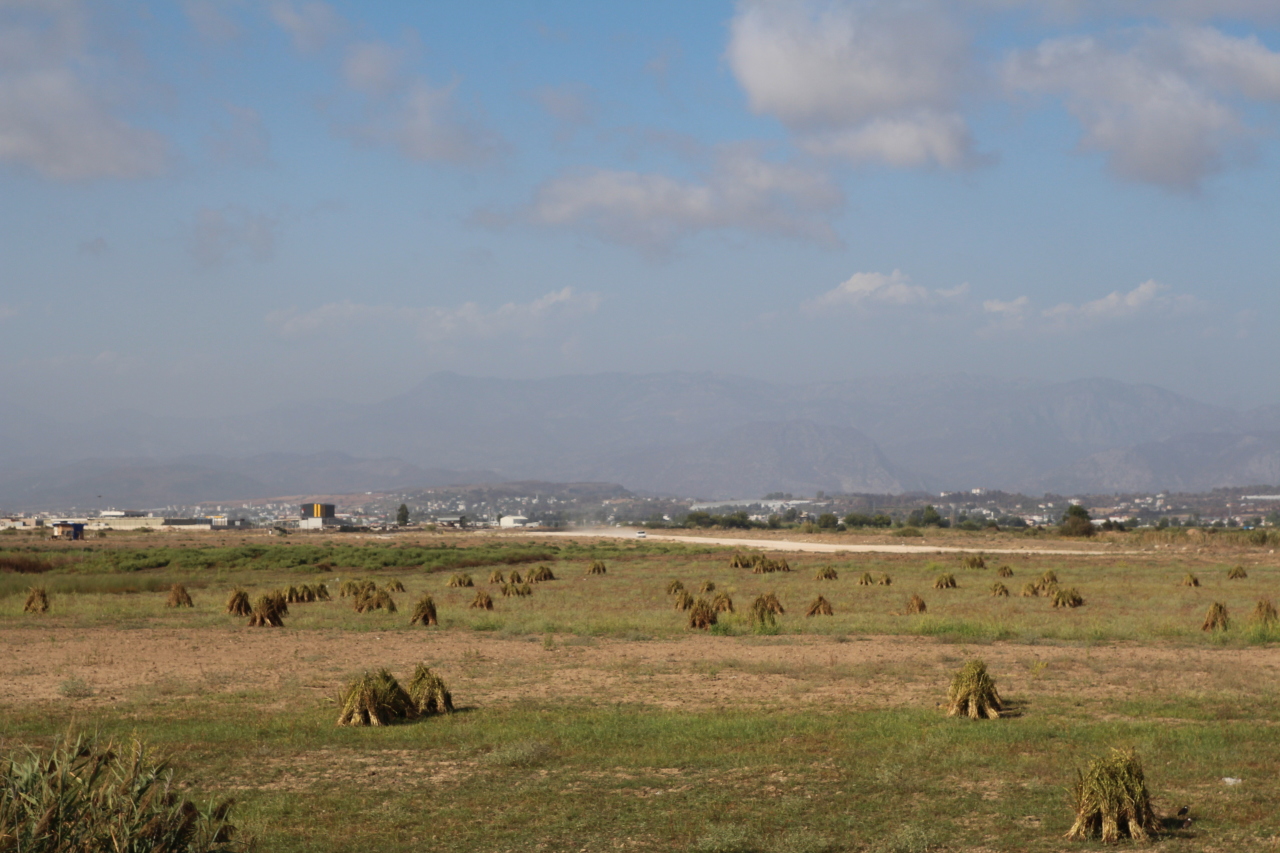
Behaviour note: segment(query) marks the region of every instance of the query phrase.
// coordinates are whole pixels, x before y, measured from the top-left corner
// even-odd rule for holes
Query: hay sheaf
[[[1042,590],[1041,584],[1033,582],[1028,582],[1023,585],[1020,595],[1023,597],[1036,597],[1040,595]]]
[[[469,574],[459,573],[451,576],[447,582],[447,586],[453,588],[474,587],[474,582]]]
[[[992,586],[990,592],[991,596],[996,597],[1009,597],[1010,593],[1007,587],[1002,582],[995,582]]]
[[[751,609],[751,618],[753,625],[765,628],[771,628],[777,625],[776,616],[784,612],[782,605],[773,592],[759,596],[753,601]]]
[[[669,595],[674,595],[684,591],[685,587],[681,581],[677,579],[678,580],[673,580],[666,586],[666,593]]]
[[[419,663],[416,667],[408,688],[407,692],[418,715],[423,716],[438,714],[452,713],[454,709],[451,693],[442,678],[423,663]]]
[[[388,592],[397,593],[402,593],[406,591],[406,589],[401,581],[397,579],[394,579],[386,584],[385,588]]]
[[[507,580],[511,584],[518,585],[523,583],[523,579],[519,571],[513,569],[509,574]]]
[[[534,583],[557,580],[550,567],[544,565],[540,565],[526,573],[525,580],[526,583]]]
[[[1123,836],[1138,841],[1148,840],[1158,832],[1159,823],[1151,805],[1140,760],[1133,749],[1113,749],[1109,754],[1095,759],[1084,774],[1077,770],[1077,778],[1071,790],[1076,820],[1064,837],[1071,839],[1099,838],[1106,843],[1118,842]]]
[[[43,587],[33,587],[29,589],[27,598],[24,605],[23,612],[28,613],[43,614],[48,612],[50,606],[49,599],[47,592]]]
[[[714,582],[708,580],[699,585],[698,593],[702,595],[708,594],[716,590],[716,586]]]
[[[819,595],[811,604],[805,613],[806,617],[811,617],[819,615],[829,616],[833,616],[833,609],[831,604],[823,596]]]
[[[693,601],[690,612],[688,625],[692,629],[699,629],[706,630],[717,623],[717,612],[710,601],[700,596]]]
[[[319,583],[314,588],[315,594],[317,600],[327,602],[333,600],[325,583]]]
[[[674,609],[678,611],[687,611],[692,607],[694,600],[692,595],[686,590],[681,589],[674,597]]]
[[[1229,570],[1227,577],[1229,580],[1246,579],[1248,576],[1246,571],[1242,565],[1238,565]]]
[[[711,603],[713,608],[717,613],[722,612],[734,613],[734,607],[731,597],[724,591],[716,593]]]
[[[730,568],[739,569],[752,568],[754,565],[754,557],[740,553],[735,553],[731,559],[729,565]]]
[[[586,575],[603,575],[607,573],[607,565],[602,561],[596,560],[591,563]]]
[[[482,589],[477,591],[476,596],[468,607],[471,609],[494,610],[494,605],[493,601],[488,591]]]
[[[838,580],[838,571],[833,567],[827,566],[819,570],[815,575],[815,580]]]
[[[864,572],[860,577],[857,584],[865,586],[873,585],[876,582],[870,572]]]
[[[1074,608],[1082,606],[1084,602],[1078,591],[1074,588],[1063,588],[1059,587],[1053,592],[1052,599],[1052,606],[1055,608]]]
[[[191,597],[183,584],[176,583],[171,586],[166,603],[166,607],[171,608],[193,608],[194,606]]]
[[[985,569],[986,565],[984,557],[981,554],[977,555],[970,555],[963,558],[962,565],[968,569]]]
[[[1004,565],[996,570],[997,575],[1002,578],[1007,578],[1012,577],[1014,573],[1011,567]]]
[[[1210,607],[1206,614],[1205,619],[1202,625],[1202,631],[1208,632],[1227,631],[1229,628],[1229,621],[1228,612],[1225,604],[1218,602],[1214,602]]]
[[[957,587],[957,583],[953,574],[941,574],[934,580],[933,589],[951,589]]]
[[[1187,573],[1181,581],[1181,586],[1192,587],[1199,587],[1200,583],[1197,577],[1191,573]]]
[[[410,625],[420,624],[424,626],[438,626],[436,606],[431,595],[425,593],[416,604],[412,613]]]
[[[1003,705],[994,682],[987,669],[984,661],[975,658],[969,661],[954,675],[948,691],[948,708],[947,712],[949,716],[966,716],[971,719],[998,719],[1003,709]]]
[[[337,726],[381,726],[412,718],[417,712],[414,701],[388,670],[382,669],[375,673],[367,673],[351,682],[339,695],[338,703],[341,710]]]
[[[376,590],[371,594],[364,591],[354,599],[353,607],[357,613],[364,613],[376,610],[384,610],[389,613],[397,613],[397,607],[389,592],[385,590]]]
[[[1270,625],[1276,622],[1278,618],[1277,609],[1271,600],[1267,598],[1263,598],[1258,600],[1251,615],[1252,621],[1265,625]]]
[[[248,616],[252,611],[252,607],[247,590],[237,588],[232,591],[229,597],[226,606],[226,613],[237,616]]]
[[[502,571],[500,570],[493,570],[490,575],[488,581],[491,584],[506,584],[506,579]]]
[[[259,597],[253,606],[248,624],[249,627],[283,627],[283,616],[287,615],[287,605],[282,596],[276,593],[269,593]]]
[[[913,594],[908,601],[907,613],[912,614],[921,614],[927,612],[927,607],[923,599],[917,594]]]
[[[1051,570],[1047,570],[1041,577],[1041,584],[1047,586],[1051,584],[1056,584],[1059,582],[1055,572]]]
[[[887,586],[892,585],[893,582],[890,576],[886,572],[885,574],[881,574],[877,582],[878,585],[882,585]]]

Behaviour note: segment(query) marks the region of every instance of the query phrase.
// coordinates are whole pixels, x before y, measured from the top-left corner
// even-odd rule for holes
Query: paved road
[[[667,533],[647,532],[646,541],[665,541],[692,544],[707,544],[775,551],[831,553],[878,553],[933,554],[941,552],[964,553],[979,552],[992,555],[1035,555],[1110,556],[1136,552],[1104,550],[1025,548],[1010,549],[968,548],[949,546],[894,544],[835,544],[776,539],[744,539],[723,537],[681,536]],[[636,539],[635,530],[626,528],[598,528],[579,531],[528,531],[529,536],[568,538],[594,537]]]

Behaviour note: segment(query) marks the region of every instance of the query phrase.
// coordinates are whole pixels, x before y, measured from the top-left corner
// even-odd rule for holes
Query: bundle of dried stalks
[[[166,607],[173,608],[193,608],[193,602],[188,592],[183,584],[176,583],[171,586],[168,598],[166,602]]]
[[[23,610],[24,613],[35,613],[40,614],[47,613],[49,609],[49,600],[47,592],[43,587],[33,587],[29,589],[28,596],[25,602]]]
[[[607,566],[602,560],[596,560],[592,562],[587,574],[590,575],[603,575],[607,573]]]
[[[991,588],[990,594],[994,597],[1009,597],[1010,593],[1007,587],[1001,582],[995,582]]]
[[[968,661],[954,676],[948,691],[948,708],[947,712],[949,716],[966,716],[972,719],[995,719],[1000,717],[1003,706],[994,681],[989,674],[983,660],[974,658]]]
[[[777,572],[790,572],[791,568],[785,558],[779,558],[776,560],[763,555],[757,555],[757,558],[753,560],[753,573],[757,574],[761,574]]]
[[[698,594],[708,594],[715,591],[716,585],[711,581],[708,580],[701,583],[698,590]]]
[[[507,579],[509,583],[517,585],[523,583],[523,579],[518,571],[513,569],[509,574],[508,579]]]
[[[1041,583],[1046,586],[1058,583],[1058,579],[1055,573],[1051,570],[1047,570],[1042,576]]]
[[[754,565],[754,559],[756,555],[749,556],[741,553],[735,553],[729,564],[730,568],[739,569],[752,568]]]
[[[475,597],[469,606],[472,609],[493,610],[494,606],[492,598],[487,590],[478,590]]]
[[[1266,625],[1270,625],[1277,621],[1278,616],[1276,607],[1269,598],[1258,599],[1250,618],[1255,622]]]
[[[882,573],[877,581],[878,585],[883,585],[887,586],[892,585],[892,580],[890,576],[886,573]]]
[[[504,583],[501,587],[501,593],[503,597],[512,597],[518,595],[518,585],[511,583]]]
[[[283,601],[278,595],[268,594],[259,597],[251,611],[248,626],[253,627],[283,627],[283,619],[286,609]]]
[[[417,714],[415,703],[386,668],[375,673],[368,673],[350,683],[339,695],[338,703],[341,710],[337,725],[342,726],[383,726],[396,721],[409,719]]]
[[[521,584],[517,588],[517,595],[520,597],[532,596],[532,586],[526,582]]]
[[[314,589],[309,585],[303,584],[298,589],[298,600],[302,603],[309,603],[313,602],[317,599],[317,595]]]
[[[805,613],[806,617],[812,617],[817,615],[832,616],[833,612],[832,606],[823,596],[819,595],[811,604]]]
[[[1181,581],[1181,586],[1192,587],[1199,587],[1200,583],[1197,577],[1191,573],[1187,573]]]
[[[874,579],[870,572],[864,572],[859,579],[858,583],[865,586],[874,584]]]
[[[999,577],[1005,578],[1012,577],[1014,573],[1011,567],[1005,565],[998,568],[996,572]]]
[[[331,597],[326,585],[323,582],[315,585],[314,590],[317,601],[331,601]]]
[[[431,626],[438,625],[437,618],[437,613],[434,601],[431,595],[425,593],[416,604],[411,617],[410,625],[419,624],[426,626]]]
[[[354,608],[357,613],[364,613],[376,610],[384,610],[389,613],[397,613],[397,607],[389,592],[385,590],[375,590],[371,595],[363,590],[354,600]]]
[[[1074,588],[1057,587],[1052,594],[1052,606],[1055,608],[1076,608],[1082,606],[1084,602],[1078,591]]]
[[[678,611],[686,611],[691,608],[694,600],[688,591],[683,589],[675,594],[674,601],[674,609]]]
[[[340,598],[344,598],[358,593],[361,587],[361,583],[353,579],[349,579],[340,585]]]
[[[1207,612],[1202,627],[1202,631],[1208,632],[1221,631],[1227,631],[1229,627],[1229,622],[1228,613],[1225,604],[1218,602],[1214,602]]]
[[[1064,837],[1072,839],[1099,837],[1106,843],[1117,842],[1123,835],[1137,841],[1147,840],[1158,832],[1159,824],[1151,805],[1140,760],[1133,749],[1113,749],[1109,754],[1094,760],[1084,774],[1077,771],[1076,781],[1072,788],[1076,820]]]
[[[506,579],[502,571],[500,570],[493,570],[490,575],[488,581],[491,584],[506,584]]]
[[[918,594],[913,594],[909,600],[907,610],[908,614],[916,614],[925,613],[927,609],[925,602]]]
[[[731,597],[725,592],[721,591],[716,593],[711,603],[713,608],[716,612],[734,612],[734,608]]]
[[[753,626],[761,628],[772,628],[776,626],[777,622],[776,616],[779,611],[773,609],[770,598],[776,602],[776,597],[771,593],[767,595],[760,595],[753,601],[751,609],[751,619]]]
[[[451,575],[446,586],[453,588],[473,587],[474,583],[470,575],[463,573]]]
[[[689,627],[706,630],[717,623],[717,612],[709,601],[700,596],[692,604],[690,611]]]
[[[544,565],[540,565],[526,573],[525,580],[526,583],[533,583],[557,580],[549,566]]]
[[[962,565],[968,569],[986,569],[985,558],[980,554],[978,555],[969,555],[963,558]]]
[[[454,709],[451,694],[442,678],[430,670],[425,664],[419,663],[416,667],[407,691],[417,713],[423,715],[451,713]]]
[[[1023,585],[1020,595],[1023,597],[1036,597],[1040,595],[1042,588],[1039,583],[1032,582],[1028,582]]]
[[[949,589],[958,587],[953,574],[940,574],[935,580],[933,586],[934,589]]]
[[[298,588],[294,586],[289,586],[284,592],[286,603],[299,603],[301,600]]]
[[[676,579],[671,581],[666,588],[667,595],[674,595],[686,589],[680,580]]]
[[[394,579],[386,584],[385,588],[388,592],[397,593],[402,593],[406,591],[406,589],[401,581],[397,579]]]
[[[226,606],[226,613],[237,616],[246,616],[251,613],[252,608],[248,594],[246,590],[239,588],[235,588],[232,592],[228,599]]]
[[[838,571],[833,567],[827,566],[819,570],[815,575],[815,580],[838,580]]]
[[[1242,579],[1246,579],[1248,575],[1246,571],[1242,565],[1238,565],[1229,570],[1227,577],[1229,580]]]

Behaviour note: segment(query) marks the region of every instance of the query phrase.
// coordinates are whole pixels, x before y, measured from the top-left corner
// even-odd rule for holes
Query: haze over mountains
[[[707,498],[761,495],[769,491],[884,492],[988,487],[1031,493],[1189,490],[1280,481],[1280,406],[1241,412],[1200,402],[1157,387],[1100,379],[1054,382],[963,375],[784,384],[732,376],[688,373],[575,375],[541,380],[487,379],[440,372],[403,394],[370,405],[324,402],[272,409],[252,418],[158,419],[127,411],[93,424],[54,423],[12,402],[0,404],[0,500],[11,507],[124,505],[145,506],[303,494],[330,494],[506,480],[610,481],[641,491]]]

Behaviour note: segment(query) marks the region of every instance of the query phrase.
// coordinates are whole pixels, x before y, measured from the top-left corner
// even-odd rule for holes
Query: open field
[[[69,726],[144,737],[172,753],[179,777],[199,799],[234,793],[237,821],[272,851],[455,849],[459,850],[1054,851],[1097,847],[1060,838],[1072,821],[1065,791],[1076,768],[1111,746],[1135,746],[1144,758],[1151,795],[1161,816],[1190,803],[1193,826],[1170,827],[1162,846],[1171,850],[1275,850],[1280,843],[1280,648],[1280,634],[1247,618],[1258,598],[1280,599],[1280,560],[1266,548],[1141,548],[1125,554],[1005,555],[965,569],[958,554],[785,554],[792,571],[763,574],[728,567],[733,550],[659,542],[454,536],[238,538],[136,536],[72,544],[0,540],[0,559],[17,556],[55,567],[37,574],[0,573],[0,748],[46,745]],[[350,677],[383,665],[403,679],[421,661],[445,676],[459,712],[386,728],[338,729],[334,695]],[[942,709],[950,675],[973,655],[984,658],[1014,714],[983,723],[947,718]],[[231,589],[266,590],[326,582],[334,601],[290,605],[284,628],[251,629],[222,610]],[[708,632],[690,630],[665,589],[676,578],[694,595],[705,581],[731,596],[736,608]],[[396,613],[355,613],[338,588],[352,577],[404,584]],[[488,575],[543,565],[556,573],[525,598],[503,598]],[[1022,598],[1021,587],[1050,571],[1084,597],[1084,607],[1054,610],[1046,596]],[[754,596],[774,591],[786,609],[775,630],[754,629],[747,613]],[[440,627],[409,627],[412,604],[425,591],[436,599]],[[468,609],[477,589],[446,586],[461,571],[494,596],[494,611]],[[1214,635],[1199,630],[1206,610],[1215,601],[1226,603],[1232,627]],[[50,591],[48,614],[23,614],[26,589],[36,583]],[[170,610],[164,603],[171,582],[186,583],[196,607]],[[806,619],[804,611],[820,593],[835,613]],[[927,613],[901,616],[912,593],[927,601]],[[858,584],[863,572],[892,577],[892,586]],[[585,574],[593,558],[606,561],[606,575]],[[955,575],[956,589],[934,589],[941,574]],[[1007,599],[988,593],[998,580],[1012,591]],[[815,579],[829,565],[838,579]],[[1226,579],[1238,564],[1248,577]]]

